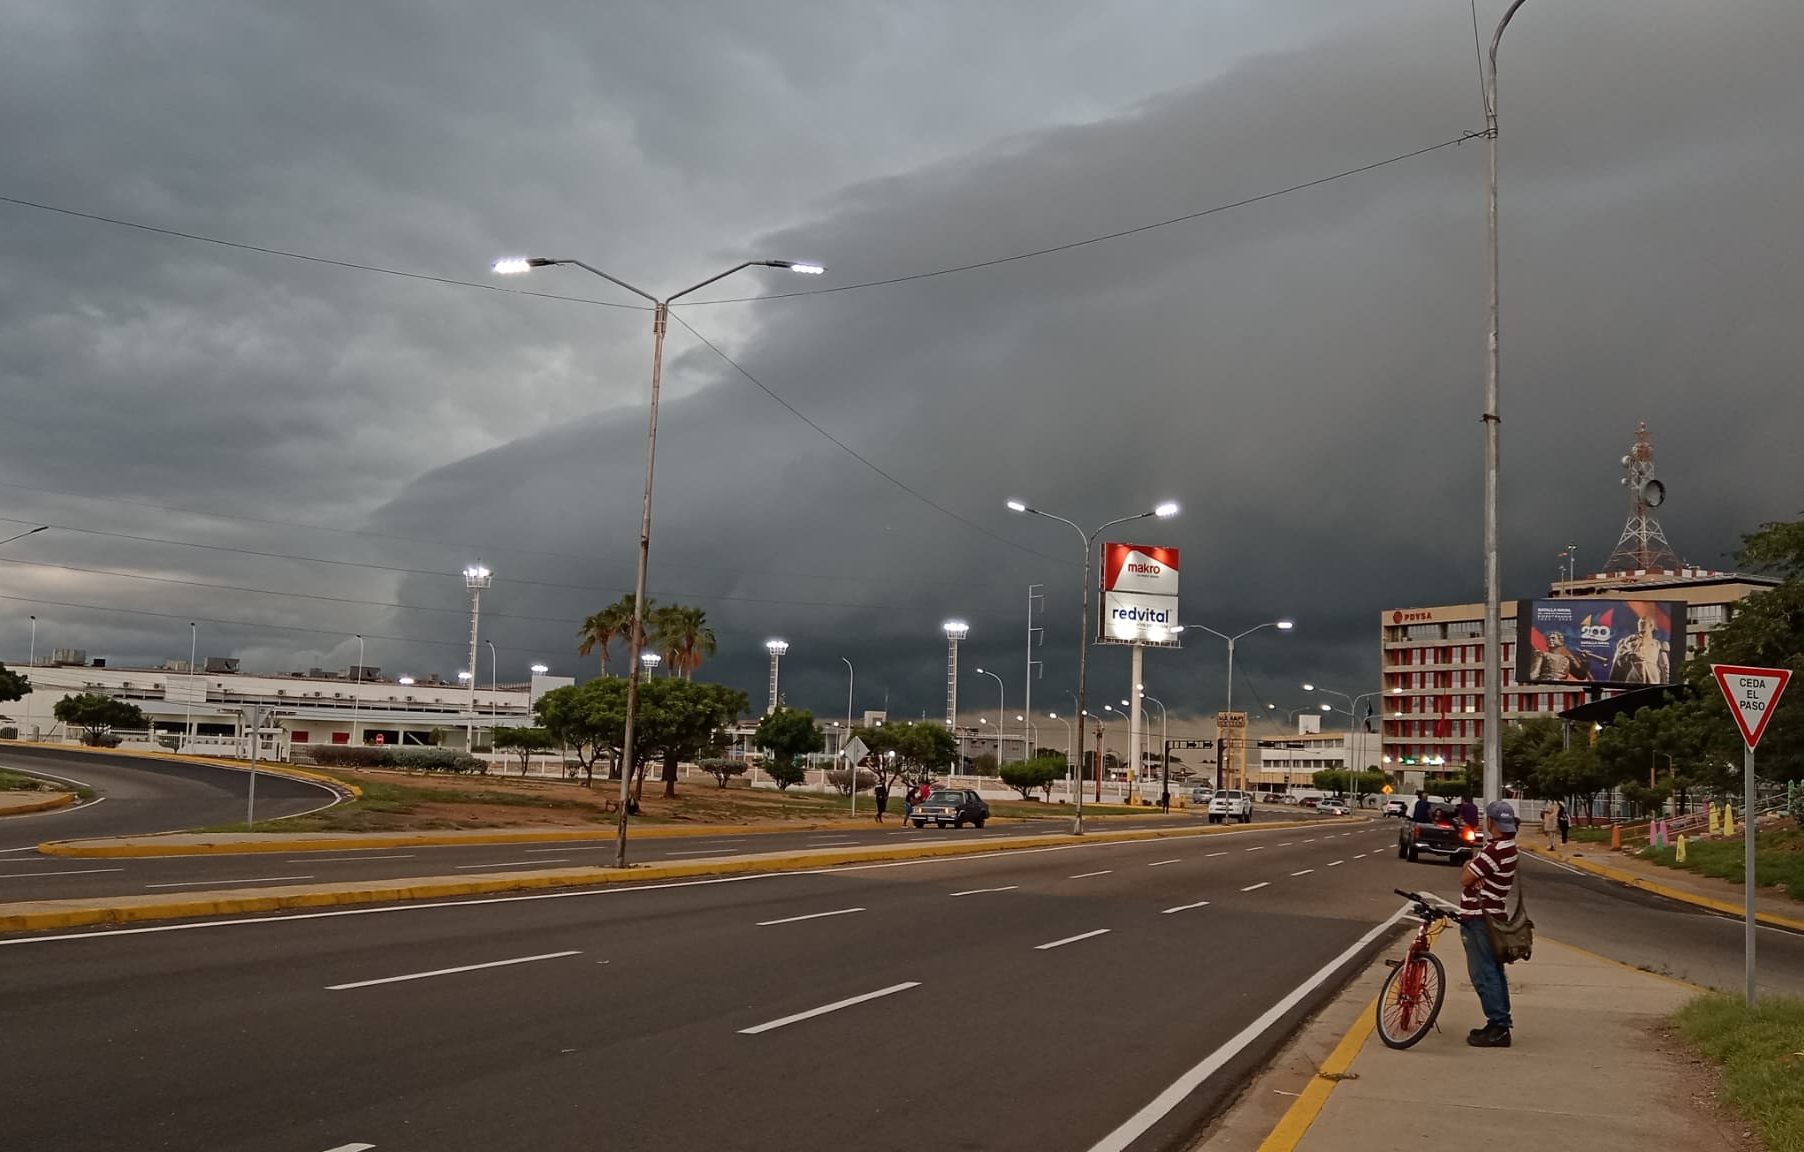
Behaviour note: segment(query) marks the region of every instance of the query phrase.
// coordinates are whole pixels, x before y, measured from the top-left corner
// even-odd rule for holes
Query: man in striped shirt
[[[1506,904],[1516,878],[1517,852],[1515,841],[1518,824],[1512,805],[1500,799],[1485,806],[1487,844],[1461,870],[1460,927],[1471,984],[1479,997],[1486,1019],[1485,1027],[1470,1031],[1467,1042],[1474,1047],[1510,1047],[1512,1025],[1508,984],[1503,968],[1493,951],[1485,916],[1507,917]]]

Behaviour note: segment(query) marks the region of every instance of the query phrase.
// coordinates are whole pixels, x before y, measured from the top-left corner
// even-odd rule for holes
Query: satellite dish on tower
[[[1663,504],[1665,496],[1665,488],[1663,483],[1656,479],[1649,479],[1641,486],[1640,493],[1642,502],[1651,507],[1658,507]]]

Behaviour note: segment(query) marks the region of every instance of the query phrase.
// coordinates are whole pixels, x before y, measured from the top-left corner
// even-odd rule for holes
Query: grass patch
[[[1572,841],[1584,843],[1608,843],[1611,838],[1611,830],[1607,827],[1579,826],[1575,825],[1570,828],[1569,835]]]
[[[1750,1010],[1739,996],[1709,995],[1696,999],[1676,1013],[1675,1022],[1690,1041],[1722,1067],[1726,1094],[1759,1129],[1769,1152],[1804,1152],[1804,998],[1769,998]]]
[[[1794,826],[1759,831],[1756,838],[1756,885],[1781,888],[1794,900],[1804,901],[1804,833]],[[1687,860],[1681,864],[1676,861],[1676,850],[1672,848],[1647,848],[1640,853],[1641,857],[1655,863],[1722,879],[1738,885],[1744,882],[1744,842],[1738,838],[1730,840],[1688,842]],[[1798,1072],[1804,1077],[1804,1066]]]
[[[65,791],[62,787],[53,782],[35,777],[0,769],[0,791]]]

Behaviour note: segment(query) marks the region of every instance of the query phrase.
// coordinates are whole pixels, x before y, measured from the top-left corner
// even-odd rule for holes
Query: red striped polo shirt
[[[1506,902],[1515,881],[1517,865],[1517,850],[1515,841],[1512,837],[1491,841],[1473,857],[1470,864],[1482,879],[1476,887],[1461,890],[1460,913],[1462,919],[1477,918],[1483,914],[1507,916]]]

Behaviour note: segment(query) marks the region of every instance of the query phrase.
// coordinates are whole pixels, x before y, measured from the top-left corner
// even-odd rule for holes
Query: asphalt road
[[[1393,824],[1379,822],[1036,850],[794,873],[0,939],[11,1071],[0,1083],[9,1143],[38,1150],[219,1147],[310,1152],[369,1146],[379,1150],[608,1149],[1145,1149],[1178,1147],[1347,969],[1329,967],[1399,909],[1393,887],[1454,893],[1456,869],[1396,859]],[[1624,961],[1737,985],[1739,926],[1536,861],[1524,866],[1525,889],[1541,932]],[[1795,991],[1804,980],[1804,938],[1770,931],[1761,940],[1768,987]],[[1138,1115],[1146,1124],[1138,1141],[1110,1138]],[[1445,936],[1439,950],[1458,972],[1457,943]],[[1469,1022],[1449,1019],[1438,1044]]]
[[[572,840],[518,845],[432,846],[146,858],[89,858],[44,856],[30,850],[0,856],[0,902],[146,894],[281,883],[299,884],[610,865],[614,858],[614,829],[572,833]],[[862,829],[825,829],[808,832],[738,832],[706,837],[645,838],[629,843],[629,859],[635,863],[673,863],[725,855],[928,842],[977,842],[999,838],[1057,834],[1069,831],[1069,819],[994,823],[983,829],[900,828],[893,822]],[[1204,816],[1172,816],[1169,821],[1092,822],[1089,827],[1207,826]],[[1315,817],[1292,808],[1256,812],[1256,822]],[[61,829],[36,840],[65,836]]]
[[[30,747],[0,748],[0,766],[93,787],[96,799],[71,808],[0,818],[0,853],[37,857],[34,845],[49,839],[135,835],[221,825],[245,819],[249,772],[198,764]],[[323,787],[260,773],[257,782],[257,818],[279,818],[320,807],[333,799]],[[0,873],[15,871],[7,857],[0,854]],[[0,888],[0,901],[13,898]]]

